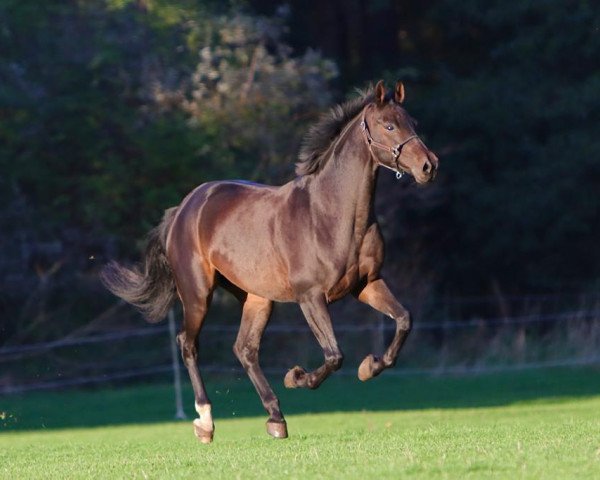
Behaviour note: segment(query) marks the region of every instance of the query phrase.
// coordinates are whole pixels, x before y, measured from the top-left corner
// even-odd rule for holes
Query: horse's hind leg
[[[211,410],[211,404],[208,398],[202,378],[197,365],[197,340],[211,300],[214,286],[214,273],[210,272],[208,268],[204,269],[199,263],[189,263],[184,270],[178,269],[176,276],[176,282],[178,286],[178,291],[183,304],[184,318],[182,329],[176,338],[181,349],[184,364],[187,368],[193,388],[195,400],[195,408],[199,417],[193,421],[195,434],[202,443],[210,443],[213,437],[214,427]]]
[[[285,421],[279,407],[279,402],[262,371],[259,364],[258,353],[262,336],[272,311],[272,301],[249,294],[243,305],[243,311],[240,329],[233,348],[235,354],[244,368],[255,387],[258,394],[269,416],[267,423],[267,432],[275,438],[286,438],[288,433]]]

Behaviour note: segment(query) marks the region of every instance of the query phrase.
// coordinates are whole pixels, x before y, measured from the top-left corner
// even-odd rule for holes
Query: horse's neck
[[[376,173],[370,158],[370,152],[360,130],[359,119],[354,119],[335,143],[328,154],[331,155],[322,170],[316,176],[310,186],[312,199],[325,208],[331,217],[335,219],[335,228],[351,233],[360,240],[366,231],[372,208],[375,185]]]

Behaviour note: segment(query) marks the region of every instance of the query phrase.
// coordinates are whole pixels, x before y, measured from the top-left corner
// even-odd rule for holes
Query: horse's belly
[[[275,301],[293,301],[293,296],[287,274],[278,262],[261,255],[241,255],[237,252],[231,250],[226,252],[216,251],[211,254],[210,260],[214,267],[228,280],[241,289],[252,294]]]
[[[212,243],[208,258],[211,264],[226,278],[235,285],[247,292],[276,301],[292,301],[292,296],[287,268],[284,262],[280,259],[271,237],[267,235],[267,229],[259,220],[253,225],[245,225],[236,236],[224,234],[224,230],[218,237],[220,241]],[[241,226],[237,223],[236,230]]]

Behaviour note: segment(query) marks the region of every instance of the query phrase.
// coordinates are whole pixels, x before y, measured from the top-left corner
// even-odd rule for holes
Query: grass
[[[190,422],[167,421],[173,414],[171,390],[168,385],[118,388],[107,390],[40,393],[0,398],[0,410],[5,417],[0,438],[0,478],[343,478],[600,478],[600,376],[595,369],[553,369],[541,371],[462,377],[384,377],[362,384],[350,377],[332,378],[315,392],[279,390],[291,437],[284,441],[268,438],[264,426],[266,418],[247,380],[212,379],[208,384],[217,418],[215,442],[207,447],[199,444],[193,436]]]

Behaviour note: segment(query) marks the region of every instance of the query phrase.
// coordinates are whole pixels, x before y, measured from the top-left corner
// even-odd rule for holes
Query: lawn
[[[416,377],[384,376],[363,384],[351,377],[333,377],[315,392],[279,390],[291,437],[286,440],[274,440],[265,435],[265,417],[246,379],[213,378],[208,383],[217,417],[215,442],[207,447],[195,441],[190,421],[172,422],[172,393],[168,385],[123,387],[106,390],[39,393],[0,398],[0,411],[4,417],[0,442],[0,477],[13,479],[30,478],[339,478],[600,478],[600,371],[589,369],[562,369],[461,377]]]

